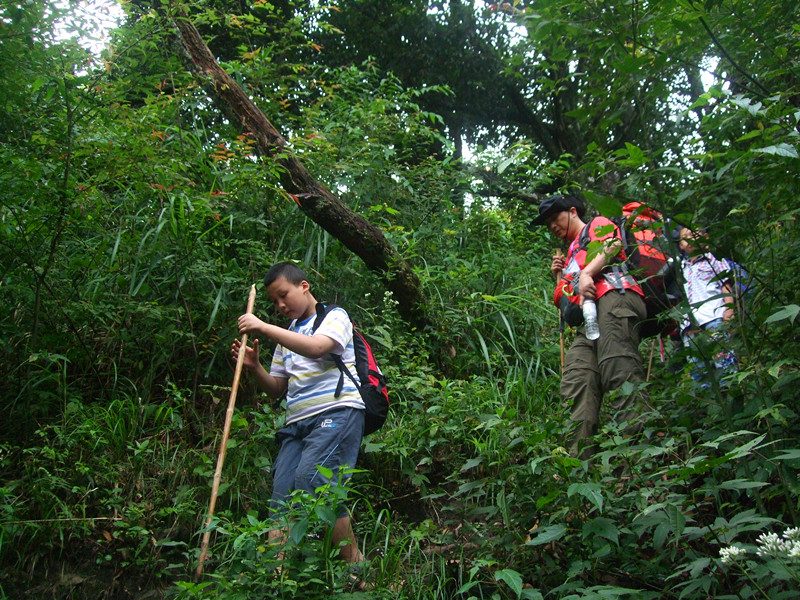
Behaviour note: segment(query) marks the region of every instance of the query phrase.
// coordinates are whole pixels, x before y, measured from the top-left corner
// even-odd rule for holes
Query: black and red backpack
[[[340,379],[335,392],[335,398],[340,395],[344,382],[344,377],[346,374],[356,386],[365,405],[365,427],[364,436],[372,433],[381,427],[385,422],[388,416],[389,404],[388,390],[385,378],[378,365],[371,347],[353,323],[353,338],[356,372],[358,376],[358,382],[344,363],[340,355],[330,354],[340,371]],[[318,303],[316,307],[316,317],[311,331],[316,331],[330,311],[338,305]]]
[[[676,250],[670,246],[670,234],[664,230],[672,224],[660,213],[640,202],[630,202],[622,207],[622,216],[609,218],[613,223],[619,227],[624,248],[627,258],[624,264],[624,271],[632,275],[643,291],[648,316],[640,325],[640,334],[642,338],[668,333],[674,329],[676,323],[668,318],[664,318],[664,313],[678,304],[683,294],[677,274],[677,263],[673,262],[671,254]],[[589,233],[590,221],[579,234],[579,248],[585,249],[589,247],[590,241]]]

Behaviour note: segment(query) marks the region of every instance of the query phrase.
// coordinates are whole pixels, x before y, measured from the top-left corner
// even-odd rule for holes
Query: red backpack
[[[381,427],[385,422],[388,416],[389,404],[388,390],[385,377],[382,373],[369,344],[353,324],[353,339],[356,371],[360,383],[356,382],[355,378],[344,363],[340,355],[330,354],[340,371],[340,379],[335,392],[335,398],[340,395],[344,382],[344,377],[346,374],[356,386],[365,405],[365,427],[364,436],[372,433]],[[316,307],[317,315],[311,331],[316,331],[328,313],[338,305],[318,303]]]
[[[643,292],[647,311],[647,318],[640,326],[640,336],[644,338],[671,331],[675,326],[674,321],[664,320],[660,315],[676,305],[682,297],[682,291],[673,260],[669,253],[670,249],[669,239],[664,230],[668,223],[660,213],[640,202],[631,202],[623,206],[623,216],[609,219],[619,227],[626,256],[625,268],[636,280]],[[588,225],[580,232],[579,248],[587,248],[590,243]]]

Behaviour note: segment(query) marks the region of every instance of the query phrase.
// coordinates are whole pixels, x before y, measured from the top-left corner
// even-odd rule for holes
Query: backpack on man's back
[[[353,339],[356,371],[359,382],[357,383],[353,375],[344,363],[340,355],[330,354],[340,371],[340,378],[335,394],[336,398],[341,393],[345,374],[355,384],[365,405],[365,427],[364,436],[372,433],[381,427],[385,422],[388,415],[389,405],[388,390],[385,377],[381,371],[370,345],[353,324]],[[330,311],[338,305],[318,303],[316,307],[316,317],[311,331],[316,331]]]
[[[626,256],[625,268],[636,280],[644,294],[647,317],[640,325],[640,337],[645,338],[669,332],[676,326],[674,321],[663,318],[663,313],[678,304],[683,294],[677,274],[677,267],[671,255],[672,249],[665,229],[669,224],[660,213],[640,202],[631,202],[623,206],[623,216],[610,218],[619,228]],[[580,234],[580,247],[585,248],[590,244],[589,233],[590,221]]]

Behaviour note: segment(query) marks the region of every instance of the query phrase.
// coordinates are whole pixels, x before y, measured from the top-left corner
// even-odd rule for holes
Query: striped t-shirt
[[[341,373],[335,363],[328,354],[316,359],[308,358],[288,350],[279,344],[275,348],[269,373],[275,377],[288,379],[286,402],[287,406],[286,425],[321,413],[333,408],[350,407],[364,409],[364,405],[359,392],[348,376],[344,376],[342,390],[338,398],[334,397]],[[332,353],[341,354],[351,374],[358,380],[354,356],[352,324],[345,310],[337,306],[328,313],[316,332],[312,332],[316,314],[301,322],[294,320],[287,329],[305,335],[323,335],[332,339],[337,343]]]

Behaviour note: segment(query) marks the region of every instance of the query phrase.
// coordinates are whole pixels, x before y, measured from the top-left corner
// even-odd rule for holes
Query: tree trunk
[[[193,71],[205,79],[206,89],[215,100],[219,102],[223,111],[233,116],[243,131],[252,135],[262,155],[274,156],[281,167],[280,183],[308,216],[363,260],[369,269],[377,273],[398,302],[398,309],[402,317],[413,326],[421,329],[430,323],[426,313],[421,283],[406,260],[402,258],[386,239],[381,230],[348,207],[323,184],[315,179],[289,149],[286,141],[238,85],[219,65],[187,14],[178,8],[177,15],[173,19],[182,45]]]

